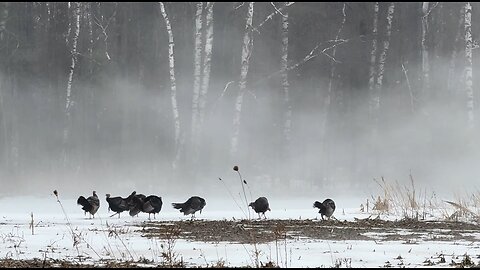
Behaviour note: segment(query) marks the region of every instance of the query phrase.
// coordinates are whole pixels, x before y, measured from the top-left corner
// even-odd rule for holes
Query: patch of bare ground
[[[405,219],[397,221],[389,221],[378,219],[364,219],[353,221],[325,220],[290,220],[224,220],[214,221],[200,220],[178,221],[147,221],[138,225],[142,228],[136,231],[149,238],[167,239],[172,237],[170,232],[174,230],[178,232],[175,238],[214,243],[225,242],[249,244],[256,243],[265,243],[285,238],[290,239],[305,238],[327,240],[363,240],[408,241],[412,239],[427,241],[435,240],[440,241],[464,240],[469,241],[479,241],[475,234],[480,235],[480,227],[474,224],[458,222],[436,221],[421,221]]]
[[[90,268],[94,267],[111,268],[138,268],[143,267],[135,262],[129,262],[107,261],[98,263],[94,265],[92,264],[76,262],[67,259],[63,260],[53,259],[50,258],[42,259],[35,258],[30,260],[20,260],[8,258],[6,259],[0,259],[0,268]]]

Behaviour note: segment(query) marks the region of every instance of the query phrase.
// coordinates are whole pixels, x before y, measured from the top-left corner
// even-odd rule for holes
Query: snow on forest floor
[[[130,217],[126,211],[119,217],[111,217],[104,197],[100,196],[102,205],[94,219],[85,216],[75,199],[58,199],[53,195],[45,197],[8,197],[0,199],[0,259],[4,262],[30,261],[36,258],[42,267],[47,262],[67,262],[74,266],[86,264],[100,266],[113,262],[146,267],[150,266],[169,265],[192,267],[224,266],[229,267],[252,266],[309,267],[429,267],[478,266],[480,261],[480,227],[476,223],[440,222],[433,212],[423,221],[406,220],[394,215],[379,215],[360,211],[359,202],[354,199],[337,200],[336,220],[321,220],[317,210],[312,207],[314,199],[270,199],[271,211],[267,213],[267,220],[259,220],[254,212],[250,210],[251,220],[247,220],[239,207],[230,200],[207,199],[207,204],[202,213],[192,220],[171,207],[170,202],[182,202],[185,198],[163,197],[163,210],[153,219],[149,220],[147,214],[141,212],[138,217]]]

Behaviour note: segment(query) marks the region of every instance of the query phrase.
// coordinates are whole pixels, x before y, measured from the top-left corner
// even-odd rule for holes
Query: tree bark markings
[[[251,56],[251,51],[253,47],[252,26],[254,7],[254,2],[250,2],[248,7],[245,30],[242,49],[241,64],[241,68],[240,79],[238,84],[239,90],[235,102],[233,124],[233,134],[231,138],[231,144],[230,153],[232,158],[237,154],[238,150],[238,144],[240,129],[241,114],[242,110],[243,100],[244,94],[246,90],[247,77],[248,73],[250,56]]]
[[[465,69],[465,80],[467,103],[466,101],[467,117],[467,124],[469,129],[474,129],[474,102],[473,83],[472,72],[473,68],[472,59],[472,50],[473,42],[471,30],[472,24],[471,18],[472,14],[472,7],[469,1],[465,5],[465,40],[466,44],[465,53],[466,62]]]

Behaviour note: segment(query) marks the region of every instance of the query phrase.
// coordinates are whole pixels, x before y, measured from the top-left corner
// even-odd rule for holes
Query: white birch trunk
[[[250,2],[248,7],[244,37],[242,49],[241,62],[241,70],[239,84],[239,91],[235,103],[233,123],[233,132],[231,140],[231,146],[230,153],[233,158],[238,151],[238,145],[240,126],[242,107],[244,94],[246,90],[246,83],[248,72],[249,66],[249,62],[253,45],[252,34],[252,26],[254,6],[254,2]]]
[[[463,32],[464,28],[464,7],[462,6],[460,13],[460,18],[459,18],[457,31],[455,39],[453,46],[452,52],[449,63],[449,67],[447,81],[447,87],[448,91],[452,94],[458,91],[457,90],[457,89],[455,81],[454,83],[455,77],[456,64],[457,56],[457,44],[458,44]]]
[[[88,48],[89,62],[89,74],[93,74],[93,47],[94,43],[93,30],[92,15],[93,17],[93,9],[92,7],[93,3],[88,3],[87,10],[87,14],[88,32],[89,44]]]
[[[175,74],[174,42],[173,34],[170,22],[164,6],[163,2],[159,2],[160,6],[160,10],[165,22],[169,40],[169,69],[171,88],[171,99],[173,116],[174,124],[174,129],[175,153],[175,157],[172,163],[173,169],[176,169],[180,156],[179,154],[184,140],[180,140],[180,120],[178,107],[177,102],[177,94]]]
[[[8,7],[9,3],[5,2],[1,3],[0,2],[0,7],[2,7],[0,11],[0,41],[4,41],[3,40],[5,36],[6,23],[8,18]]]
[[[202,26],[203,2],[198,2],[197,7],[195,21],[195,37],[194,60],[194,78],[193,87],[192,110],[191,137],[192,145],[195,153],[197,146],[197,136],[199,113],[199,101],[201,81],[202,53],[203,44],[202,41]]]
[[[424,94],[428,92],[429,86],[430,85],[429,78],[429,70],[428,49],[426,44],[426,40],[428,29],[428,20],[429,2],[423,2],[422,7],[422,38],[421,42],[422,52],[422,79],[423,85],[422,89]]]
[[[389,6],[387,12],[387,17],[386,32],[385,37],[383,43],[383,49],[381,52],[378,63],[377,76],[374,89],[371,91],[370,100],[370,108],[371,130],[370,144],[371,150],[370,156],[368,162],[368,166],[370,170],[374,170],[378,163],[377,152],[378,136],[381,93],[383,82],[384,69],[388,50],[389,46],[389,41],[391,33],[392,20],[394,11],[394,3],[392,2]]]
[[[383,82],[384,69],[388,50],[389,48],[389,42],[391,34],[392,21],[393,17],[394,9],[394,4],[395,3],[391,2],[388,8],[387,15],[386,34],[385,38],[383,42],[383,49],[380,56],[379,60],[378,69],[378,74],[376,83],[376,87],[375,95],[371,98],[373,98],[373,109],[375,117],[378,122],[378,114],[380,106],[380,93],[382,88]],[[377,125],[378,123],[374,124]]]
[[[285,143],[288,152],[291,139],[291,130],[292,106],[290,100],[289,86],[288,73],[288,62],[289,28],[289,22],[288,11],[285,11],[282,18],[282,56],[281,60],[282,78],[282,83],[284,98],[284,108],[285,110],[283,131]]]
[[[206,13],[206,18],[205,23],[206,27],[205,48],[203,66],[203,78],[201,88],[199,103],[199,132],[201,136],[203,127],[205,114],[206,98],[208,92],[210,79],[211,63],[213,43],[213,10],[214,2],[207,2]]]
[[[72,26],[71,19],[70,19],[72,7],[72,2],[67,2],[67,22],[68,20],[67,34],[65,38],[66,40],[66,44],[70,46],[69,41],[70,43],[69,39],[71,34]]]
[[[466,107],[467,111],[467,122],[468,128],[474,128],[474,104],[473,85],[472,70],[473,72],[472,57],[472,50],[473,42],[471,30],[471,23],[472,7],[469,1],[465,5],[465,40],[466,44],[465,53],[466,62],[465,69],[465,81],[467,101]]]
[[[375,2],[374,7],[374,12],[373,29],[372,33],[373,37],[372,42],[372,48],[370,56],[370,60],[369,81],[369,89],[371,93],[373,93],[375,85],[376,71],[375,73],[376,63],[377,46],[378,30],[378,20],[379,6],[379,2]],[[372,111],[372,107],[371,105],[370,111]]]
[[[69,139],[69,134],[71,122],[72,91],[73,79],[76,64],[77,60],[77,48],[78,38],[80,30],[80,3],[73,2],[69,5],[72,9],[73,13],[73,17],[74,23],[69,25],[73,26],[73,29],[69,29],[69,32],[73,32],[71,43],[71,61],[67,83],[66,96],[65,110],[66,118],[66,122],[64,128],[63,139],[64,147],[64,165],[66,165],[67,158],[66,145]]]

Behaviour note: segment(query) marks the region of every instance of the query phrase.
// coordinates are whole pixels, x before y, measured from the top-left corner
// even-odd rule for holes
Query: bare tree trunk
[[[73,17],[74,23],[70,24],[74,29],[69,29],[69,33],[73,31],[73,35],[71,43],[71,61],[67,83],[66,96],[65,112],[66,116],[66,120],[64,128],[63,137],[64,152],[63,159],[63,163],[66,167],[67,157],[67,145],[69,140],[71,120],[72,93],[73,75],[74,77],[75,68],[77,60],[77,48],[78,38],[80,30],[80,3],[75,2],[71,2],[69,5],[73,12]]]
[[[323,155],[323,163],[324,179],[329,177],[329,152],[327,140],[327,132],[329,116],[330,111],[331,107],[331,103],[333,92],[333,83],[335,75],[335,69],[336,65],[335,60],[331,62],[330,76],[329,83],[327,91],[327,95],[324,102],[323,111],[323,117],[321,125],[321,147]],[[342,31],[346,21],[346,4],[343,4],[342,11],[342,21],[337,33],[335,37],[335,41],[339,40],[340,35]],[[332,58],[335,59],[337,48],[335,45],[332,52]]]
[[[428,18],[429,6],[429,2],[423,2],[422,7],[422,38],[421,42],[422,52],[422,79],[423,85],[422,89],[423,95],[427,94],[430,86],[429,77],[429,65],[428,52],[427,47],[426,40],[428,29]]]
[[[93,48],[94,44],[93,29],[93,22],[92,24],[93,18],[92,20],[93,12],[93,3],[88,3],[86,7],[86,14],[88,30],[88,42],[89,42],[88,47],[88,51],[89,61],[88,70],[90,77],[93,73]]]
[[[447,81],[447,87],[448,91],[452,94],[456,92],[457,87],[456,86],[455,88],[456,84],[455,81],[454,83],[455,77],[456,64],[455,63],[457,59],[457,45],[459,42],[463,32],[464,28],[464,18],[465,20],[464,11],[464,6],[462,6],[460,13],[460,18],[459,18],[457,31],[455,39],[453,46],[452,52],[449,63],[449,67]]]
[[[235,103],[235,108],[233,122],[233,134],[231,140],[231,147],[230,152],[232,158],[238,151],[238,145],[240,126],[242,107],[244,94],[246,90],[246,85],[249,66],[249,62],[253,46],[252,27],[254,2],[250,2],[248,8],[243,44],[242,48],[241,65],[241,70],[239,84],[239,91]]]
[[[206,12],[206,30],[205,49],[203,65],[203,77],[199,101],[199,126],[200,124],[199,132],[199,136],[201,136],[203,128],[205,114],[206,98],[208,92],[210,80],[211,63],[213,43],[213,10],[214,2],[207,2]]]
[[[0,69],[0,121],[2,132],[1,138],[3,139],[0,145],[0,149],[4,149],[3,156],[5,159],[5,164],[8,164],[8,136],[6,120],[5,114],[4,99],[3,101],[4,91],[3,84],[4,80],[3,75],[4,71]],[[0,42],[3,42],[6,38],[5,36],[6,24],[8,16],[8,3],[4,2],[0,4]]]
[[[1,156],[4,159],[5,163],[3,164],[8,164],[8,139],[7,141],[8,136],[6,120],[5,114],[5,110],[3,98],[3,77],[0,73],[0,121],[2,132],[0,136],[2,140],[1,142],[0,140],[0,149],[4,149],[3,153],[0,153]],[[0,29],[0,33],[2,31],[1,27]]]
[[[374,7],[374,16],[373,27],[372,36],[373,34],[372,43],[372,48],[370,56],[370,61],[369,82],[369,89],[372,94],[374,91],[376,75],[375,69],[376,67],[377,42],[378,36],[378,20],[379,6],[379,2],[375,2]],[[372,111],[374,103],[372,104],[371,102],[370,111],[371,115]]]
[[[372,34],[372,49],[370,55],[369,83],[369,116],[372,133],[370,139],[369,147],[372,152],[368,156],[367,163],[367,167],[370,169],[375,165],[376,161],[376,145],[376,127],[377,123],[376,116],[377,110],[376,112],[377,105],[379,102],[379,95],[376,91],[376,86],[375,88],[377,74],[376,69],[377,67],[378,31],[379,3],[380,2],[375,2],[374,7],[373,27]]]
[[[387,16],[386,34],[385,38],[383,42],[383,49],[380,56],[378,66],[378,74],[376,84],[376,89],[375,94],[373,97],[374,101],[373,110],[375,115],[376,120],[375,129],[379,128],[378,127],[378,116],[380,105],[380,96],[383,83],[384,68],[385,66],[387,54],[389,47],[389,42],[391,34],[392,21],[393,17],[394,9],[394,2],[389,4]]]
[[[8,7],[9,3],[7,2],[2,2],[4,3],[0,3],[0,8],[1,6],[0,13],[0,41],[3,41],[5,38],[5,33],[6,25],[8,17]]]
[[[194,60],[194,78],[193,87],[192,110],[191,137],[191,142],[193,150],[194,159],[196,158],[198,134],[199,104],[200,88],[201,84],[202,62],[202,50],[203,46],[202,39],[202,28],[203,2],[198,2],[197,7],[195,19],[195,37]]]
[[[375,168],[378,162],[377,153],[378,138],[379,120],[380,109],[381,99],[381,92],[383,81],[384,70],[387,54],[389,47],[389,41],[391,34],[392,21],[393,17],[394,9],[394,3],[392,2],[389,6],[387,12],[387,17],[386,32],[385,37],[383,43],[383,49],[380,55],[379,60],[378,67],[377,76],[374,89],[371,93],[370,100],[370,108],[371,130],[371,145],[370,143],[371,151],[369,169]]]
[[[292,112],[292,107],[290,99],[288,73],[288,60],[289,30],[289,21],[288,10],[284,11],[282,19],[282,52],[281,65],[282,73],[281,75],[282,79],[282,83],[284,98],[284,106],[285,110],[284,119],[283,132],[285,143],[285,149],[287,156],[290,149],[291,138]]]
[[[163,2],[159,2],[160,6],[160,10],[165,22],[169,40],[169,68],[171,88],[171,98],[174,126],[175,138],[174,136],[175,146],[175,155],[174,159],[172,163],[172,168],[175,170],[177,167],[184,141],[180,137],[181,133],[180,126],[180,120],[178,107],[177,100],[177,94],[175,72],[175,64],[174,43],[173,34],[170,22],[164,6]]]
[[[473,83],[472,72],[473,68],[472,61],[472,50],[473,42],[471,30],[472,25],[471,23],[472,7],[469,1],[465,5],[465,40],[466,44],[465,53],[466,62],[465,69],[465,79],[467,102],[466,106],[467,110],[467,124],[470,129],[474,128],[474,104]]]

